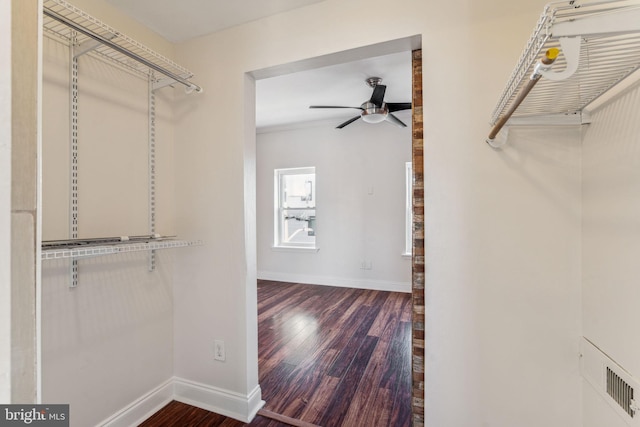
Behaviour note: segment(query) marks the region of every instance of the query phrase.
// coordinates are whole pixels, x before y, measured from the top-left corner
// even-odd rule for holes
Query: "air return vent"
[[[613,398],[624,411],[628,413],[630,417],[634,418],[635,412],[632,408],[634,401],[634,389],[622,379],[610,368],[606,366],[606,380],[607,394]]]
[[[582,338],[580,345],[580,370],[582,375],[611,407],[629,426],[640,427],[640,398],[637,403],[635,399],[640,391],[640,383],[626,370],[586,338]]]

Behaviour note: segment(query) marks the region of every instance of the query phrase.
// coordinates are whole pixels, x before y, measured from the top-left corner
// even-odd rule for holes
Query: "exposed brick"
[[[413,321],[412,344],[412,383],[412,403],[413,427],[424,427],[424,350],[425,346],[424,325],[425,318],[424,293],[425,280],[424,221],[424,184],[423,119],[422,96],[422,50],[412,51],[413,85],[413,112],[412,127],[413,139],[412,146],[413,178],[413,227],[412,290]]]

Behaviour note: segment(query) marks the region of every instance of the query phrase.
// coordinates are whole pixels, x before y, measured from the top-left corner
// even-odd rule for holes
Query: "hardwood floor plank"
[[[322,381],[328,368],[335,358],[336,354],[335,350],[328,349],[313,359],[310,358],[300,365],[295,369],[288,384],[287,390],[286,394],[277,395],[276,398],[280,404],[274,405],[275,411],[293,418],[298,418],[302,420],[306,420],[303,415],[307,406],[314,404],[315,392],[322,383]]]
[[[260,410],[258,414],[263,417],[268,418],[285,423],[286,424],[296,427],[321,427],[314,424],[299,420],[270,411],[262,409],[264,410]]]
[[[411,354],[404,349],[411,346],[411,341],[412,325],[410,321],[406,322],[401,322],[399,326],[400,331],[394,336],[397,341],[396,354],[399,359],[401,359],[400,374],[395,384],[395,397],[392,412],[391,425],[410,425],[412,418],[412,409],[411,405],[412,397],[412,365]]]
[[[353,396],[358,387],[373,352],[378,341],[377,337],[367,336],[355,357],[352,364],[347,371],[339,384],[329,405],[328,410],[323,416],[319,424],[325,427],[341,426],[350,406],[350,397]]]
[[[315,422],[319,422],[327,411],[335,395],[335,391],[340,383],[341,379],[325,375],[322,377],[318,386],[313,392],[309,400],[309,404],[306,405],[299,418],[305,420],[310,420]]]
[[[411,308],[410,307],[411,300],[407,295],[399,293],[390,293],[390,294],[384,303],[380,311],[382,313],[376,319],[376,320],[368,332],[369,335],[381,337],[382,332],[390,326],[388,325],[393,325],[400,321],[410,321]],[[407,320],[402,318],[408,316]]]
[[[217,423],[212,425],[218,425],[226,418],[221,416],[199,408],[176,401],[172,401],[159,412],[141,424],[140,426],[147,427],[171,427],[175,426],[194,427],[200,425],[206,418],[212,414],[218,418]]]
[[[279,396],[284,396],[289,388],[292,378],[292,374],[295,368],[295,366],[281,362],[274,369],[270,370],[268,375],[261,379],[261,388],[263,391],[263,398],[269,405],[269,409],[277,411],[280,409],[275,403],[283,399],[279,399]]]
[[[367,337],[367,333],[378,312],[367,306],[361,306],[355,312],[350,320],[353,325],[358,325],[352,333],[341,334],[335,341],[330,344],[332,348],[340,350],[339,355],[327,374],[335,377],[342,377],[351,364],[358,351],[363,343],[363,340]]]

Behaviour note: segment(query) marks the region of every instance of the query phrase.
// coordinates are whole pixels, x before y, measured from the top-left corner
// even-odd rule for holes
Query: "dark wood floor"
[[[259,360],[260,383],[266,410],[325,427],[391,426],[395,427],[410,426],[411,414],[411,299],[409,294],[263,281],[258,281]],[[143,423],[144,427],[167,426],[213,426],[236,427],[243,423],[176,402],[172,403]],[[280,427],[289,425],[258,416],[249,425],[257,427]]]

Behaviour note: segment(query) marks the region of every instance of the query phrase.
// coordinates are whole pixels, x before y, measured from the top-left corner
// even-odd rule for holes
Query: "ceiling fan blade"
[[[406,103],[386,103],[387,109],[388,107],[389,112],[393,112],[398,111],[411,109],[412,108],[412,104],[413,103],[410,102]]]
[[[383,102],[386,89],[386,87],[387,86],[378,84],[374,88],[372,96],[370,100],[372,103],[379,107],[381,107]]]
[[[355,121],[359,119],[360,119],[361,116],[357,116],[337,126],[336,129],[341,129]]]
[[[394,115],[392,113],[388,113],[386,119],[386,120],[395,125],[399,127],[406,127],[406,124],[404,123]]]
[[[364,110],[360,107],[341,106],[317,106],[313,105],[308,107],[311,109],[323,109],[338,108],[342,108],[355,109]]]

